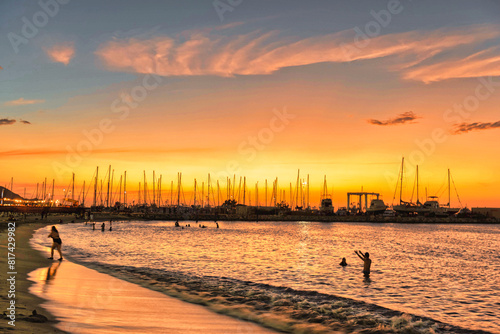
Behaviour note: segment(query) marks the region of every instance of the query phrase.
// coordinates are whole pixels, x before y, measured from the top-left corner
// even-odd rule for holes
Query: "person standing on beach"
[[[58,231],[55,226],[52,226],[52,228],[51,232],[48,237],[52,238],[53,239],[53,243],[51,249],[51,257],[48,259],[53,259],[54,248],[55,249],[57,249],[60,255],[59,261],[61,261],[63,260],[62,251],[61,253],[62,242],[59,235]]]
[[[370,269],[372,261],[371,260],[369,257],[369,253],[367,252],[363,255],[364,254],[360,251],[355,251],[355,254],[364,262],[363,273],[365,277],[368,277],[370,274]]]
[[[105,223],[102,223],[101,227],[101,231],[104,232],[105,230]]]

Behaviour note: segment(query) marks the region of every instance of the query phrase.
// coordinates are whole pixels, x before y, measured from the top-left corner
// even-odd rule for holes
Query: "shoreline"
[[[54,223],[49,221],[43,223],[39,222],[16,222],[16,247],[15,252],[16,258],[15,268],[17,273],[15,283],[15,328],[7,323],[12,320],[3,316],[0,329],[6,331],[11,330],[22,333],[38,333],[42,334],[51,333],[67,333],[54,327],[57,323],[54,316],[48,312],[41,306],[46,301],[32,294],[28,291],[32,283],[28,278],[29,273],[41,267],[48,266],[53,262],[43,257],[41,253],[31,248],[29,241],[35,230]],[[2,312],[6,311],[11,299],[8,297],[9,287],[6,280],[2,280],[0,287],[2,306]],[[7,230],[3,228],[8,223],[1,221],[2,229],[0,233],[2,253],[7,254]],[[0,266],[5,273],[8,270],[7,263],[7,256],[2,256],[0,262]],[[36,318],[30,316],[34,309],[48,320],[41,317]]]
[[[34,284],[28,277],[30,273],[38,269],[50,266],[54,261],[45,258],[41,252],[32,248],[30,244],[30,240],[35,230],[50,225],[61,224],[58,220],[62,220],[62,224],[73,223],[84,222],[85,220],[76,218],[71,215],[50,215],[45,220],[40,220],[38,215],[29,215],[24,220],[22,216],[15,218],[16,227],[15,234],[15,273],[15,299],[15,327],[7,323],[12,320],[5,316],[2,316],[2,322],[0,325],[0,330],[5,331],[13,331],[21,333],[38,333],[43,334],[56,333],[67,334],[67,332],[57,329],[55,326],[58,322],[52,314],[42,307],[45,300],[34,295],[29,292],[30,287]],[[8,231],[7,229],[9,221],[4,217],[0,217],[0,248],[5,256],[0,257],[0,269],[4,273],[10,272],[8,265],[7,249],[8,243]],[[10,288],[7,280],[2,280],[0,284],[1,313],[8,312],[7,307],[9,307],[11,298],[8,298]],[[99,221],[114,219],[128,220],[126,217],[115,216],[109,217],[98,217]],[[32,316],[33,310],[36,310],[39,316]]]

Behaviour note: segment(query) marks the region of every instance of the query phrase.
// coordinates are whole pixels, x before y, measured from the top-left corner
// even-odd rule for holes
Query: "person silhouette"
[[[57,249],[60,255],[59,261],[62,261],[63,259],[61,248],[62,246],[62,242],[59,235],[58,231],[55,226],[52,226],[51,232],[48,237],[53,239],[53,243],[51,249],[51,257],[48,259],[53,259],[54,248],[55,249]]]
[[[363,255],[364,254],[360,251],[355,251],[355,254],[364,262],[363,273],[365,277],[369,277],[370,275],[370,270],[372,261],[369,257],[369,253],[367,252]]]
[[[343,259],[342,257],[341,263],[339,265],[343,267],[347,266],[348,265],[346,261],[346,260],[345,256]]]

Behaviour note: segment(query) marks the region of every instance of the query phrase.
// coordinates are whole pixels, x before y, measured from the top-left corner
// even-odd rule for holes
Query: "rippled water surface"
[[[113,232],[93,231],[91,225],[75,224],[59,226],[64,251],[82,261],[100,262],[110,264],[173,270],[191,274],[229,277],[244,280],[344,296],[431,318],[472,329],[481,329],[500,333],[500,259],[498,249],[500,245],[500,227],[496,225],[425,225],[341,223],[247,222],[219,222],[220,228],[216,230],[214,222],[200,222],[208,226],[204,230],[191,221],[191,227],[175,228],[173,222],[113,222]],[[369,252],[373,262],[371,278],[367,281],[362,274],[362,262],[354,253],[355,249]],[[35,242],[48,245],[48,229],[36,232]],[[346,257],[349,265],[343,268],[338,265],[342,257]]]

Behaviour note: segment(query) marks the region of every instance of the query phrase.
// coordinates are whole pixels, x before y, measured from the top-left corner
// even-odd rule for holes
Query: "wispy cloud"
[[[397,125],[411,122],[412,124],[415,119],[420,118],[416,114],[411,111],[410,111],[398,115],[397,117],[383,121],[372,119],[367,120],[368,123],[375,125],[384,126],[393,125]]]
[[[354,44],[354,32],[349,30],[327,35],[306,38],[284,37],[277,31],[266,32],[256,31],[244,34],[223,34],[217,30],[183,32],[178,37],[160,36],[148,38],[129,38],[115,39],[101,44],[96,54],[109,70],[124,71],[139,73],[153,73],[164,76],[214,75],[219,76],[250,75],[267,75],[286,67],[306,65],[323,62],[347,62],[357,60],[380,58],[390,56],[398,56],[395,69],[402,72],[404,77],[410,79],[429,80],[416,74],[416,67],[424,61],[444,51],[467,45],[471,45],[500,36],[500,30],[495,26],[487,25],[429,31],[416,31],[379,36],[371,39],[367,45],[361,48]],[[450,72],[437,76],[437,80],[445,79],[459,73]],[[487,67],[477,73],[484,76],[484,70],[497,71],[492,67]],[[433,70],[447,72],[446,68],[437,65]],[[473,75],[475,70],[471,69],[469,75]]]
[[[413,69],[409,70],[404,74],[404,78],[422,81],[427,83],[432,82],[439,81],[451,78],[465,78],[487,76],[500,76],[500,47],[493,47],[473,54],[462,59],[449,59],[435,63],[430,65],[420,66]]]
[[[17,120],[12,119],[8,119],[4,118],[5,119],[0,119],[0,126],[3,125],[11,125],[17,122],[15,121]]]
[[[187,148],[174,148],[170,149],[166,148],[151,149],[135,148],[114,148],[96,149],[91,152],[94,154],[122,154],[129,153],[133,154],[137,153],[152,154],[164,153],[179,154],[190,154],[204,152],[210,152],[217,149],[189,147]],[[0,151],[0,156],[14,156],[53,155],[64,155],[68,154],[68,150],[64,149],[57,149],[36,148],[32,149],[21,149],[6,151]]]
[[[64,65],[68,65],[75,54],[75,50],[74,43],[70,42],[64,43],[45,48],[45,52],[52,61],[55,62],[63,63]]]
[[[3,118],[5,119],[0,119],[0,126],[3,125],[12,125],[16,123],[17,121],[15,119],[11,119]],[[19,122],[23,124],[31,124],[31,122],[24,120],[20,120]]]
[[[456,125],[454,130],[454,134],[459,134],[466,133],[470,131],[485,130],[497,128],[500,128],[500,121],[496,121],[498,122],[483,122],[467,123],[463,123]]]
[[[20,99],[5,102],[4,105],[7,106],[18,106],[36,104],[43,103],[46,101],[44,100],[38,100],[34,99],[32,100],[27,100],[23,98],[18,98]]]

